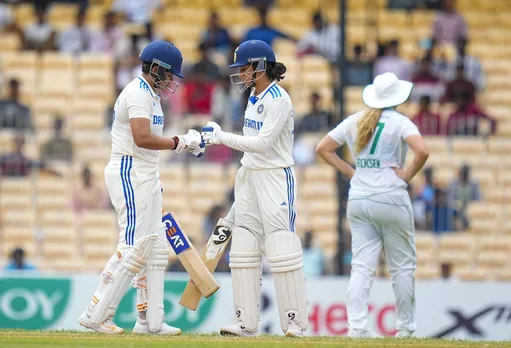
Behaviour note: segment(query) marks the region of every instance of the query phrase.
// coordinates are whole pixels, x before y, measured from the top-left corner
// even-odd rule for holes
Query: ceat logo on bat
[[[166,237],[169,243],[177,255],[191,248],[187,240],[184,236],[182,231],[170,212],[163,215],[162,220],[165,226],[166,233]]]

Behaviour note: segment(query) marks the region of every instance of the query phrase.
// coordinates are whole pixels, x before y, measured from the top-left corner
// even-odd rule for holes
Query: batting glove
[[[198,131],[191,129],[190,129],[187,134],[183,135],[177,136],[178,140],[178,143],[176,149],[174,150],[176,153],[180,153],[184,150],[188,149],[189,148],[198,148],[203,141],[201,137],[201,135]]]
[[[223,131],[221,130],[221,126],[214,122],[208,122],[206,126],[202,128],[202,137],[206,145],[217,145],[222,143],[222,139]]]
[[[205,152],[206,149],[206,145],[204,141],[202,141],[200,145],[197,147],[189,147],[188,149],[191,154],[198,158],[202,157]]]

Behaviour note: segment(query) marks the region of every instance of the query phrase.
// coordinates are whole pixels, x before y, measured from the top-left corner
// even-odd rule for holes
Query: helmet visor
[[[179,86],[178,77],[170,72],[170,66],[164,63],[159,61],[154,60],[150,67],[150,75],[154,81],[155,91],[161,98],[166,99],[176,91]],[[156,67],[156,69],[153,68]]]
[[[263,76],[262,73],[257,79],[254,73],[266,71],[266,60],[259,60],[259,61],[243,66],[239,68],[233,68],[237,70],[237,72],[230,75],[230,79],[231,83],[237,91],[240,95],[254,84],[256,80]]]

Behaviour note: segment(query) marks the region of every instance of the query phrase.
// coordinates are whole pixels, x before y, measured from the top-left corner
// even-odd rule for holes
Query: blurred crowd
[[[400,43],[397,39],[381,43],[374,55],[361,43],[348,48],[345,80],[348,86],[363,86],[372,82],[373,77],[384,72],[393,72],[401,79],[412,81],[415,85],[411,100],[417,106],[415,114],[410,114],[423,135],[476,136],[493,134],[496,130],[496,121],[484,112],[478,101],[478,93],[485,88],[485,75],[481,62],[466,51],[469,40],[467,25],[462,15],[455,11],[455,0],[389,0],[389,9],[402,8],[412,10],[420,5],[422,10],[438,10],[432,29],[433,36],[419,41],[417,60],[409,61],[400,56]],[[200,119],[201,115],[215,120],[228,130],[241,131],[247,95],[239,95],[230,85],[228,65],[238,44],[244,40],[259,39],[272,45],[278,40],[286,40],[296,45],[296,59],[309,55],[322,56],[333,67],[337,64],[340,51],[339,40],[340,29],[337,24],[328,22],[320,10],[310,18],[310,30],[302,37],[295,37],[272,26],[268,21],[268,15],[272,8],[272,1],[257,0],[244,3],[257,8],[260,22],[238,38],[221,24],[229,20],[213,10],[196,46],[199,53],[197,62],[185,59],[184,74],[186,78],[173,96],[163,102],[167,126],[192,114],[198,126],[203,123]],[[104,16],[102,29],[94,30],[87,23],[88,1],[33,1],[37,22],[22,28],[7,5],[23,2],[1,0],[0,5],[0,33],[17,33],[23,50],[58,51],[78,55],[84,52],[96,52],[109,54],[115,57],[114,73],[117,93],[140,72],[139,52],[148,42],[158,39],[166,39],[172,41],[173,37],[162,37],[153,30],[152,13],[161,9],[162,3],[158,0],[114,0],[110,10]],[[0,176],[25,176],[35,169],[58,175],[47,163],[56,160],[70,163],[75,160],[72,141],[66,131],[65,118],[56,114],[53,121],[53,135],[40,149],[39,159],[28,158],[24,152],[25,139],[24,132],[35,133],[31,109],[20,100],[21,85],[16,78],[2,83],[6,88],[2,90],[3,97],[0,101],[0,129],[17,131],[11,152],[4,149],[0,152]],[[462,166],[457,179],[446,188],[435,186],[434,171],[430,168],[424,171],[424,184],[420,187],[409,187],[414,209],[417,230],[429,230],[438,233],[467,229],[470,224],[466,215],[467,206],[472,201],[481,199],[480,187],[470,176],[470,167]],[[307,165],[316,162],[313,148],[300,140],[308,133],[325,133],[338,122],[339,116],[334,109],[324,108],[321,93],[311,91],[307,111],[297,117],[295,126],[296,144],[294,153],[297,165]],[[345,274],[350,271],[343,264],[349,264],[350,252],[345,250],[334,256],[333,262],[327,263],[323,251],[315,246],[313,232],[309,231],[303,237],[305,263],[307,276],[326,274]],[[89,167],[85,164],[74,190],[73,208],[78,212],[88,209],[111,208],[108,198],[102,187],[97,187]],[[53,2],[74,2],[79,4],[74,24],[60,31],[53,28],[48,19],[48,11]],[[205,161],[228,163],[239,159],[239,155],[222,146],[206,151]],[[204,233],[209,234],[219,217],[225,214],[227,203],[213,207],[204,224]],[[23,250],[16,249],[8,268],[17,268],[23,258]],[[120,26],[124,23],[132,23],[143,29],[127,35]],[[105,129],[111,127],[113,108],[108,108],[105,112]],[[446,46],[455,47],[454,59],[449,59],[445,53]],[[219,266],[219,270],[229,270],[226,258]],[[169,270],[179,270],[180,264],[171,265]],[[332,93],[340,86],[331,85]],[[349,236],[339,236],[346,239],[349,247]]]

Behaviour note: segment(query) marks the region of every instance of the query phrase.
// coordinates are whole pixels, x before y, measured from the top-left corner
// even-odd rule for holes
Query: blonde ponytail
[[[358,154],[366,147],[373,135],[375,129],[382,114],[383,109],[368,109],[359,121],[357,125],[358,129],[357,137],[355,142],[356,148],[356,154]]]

